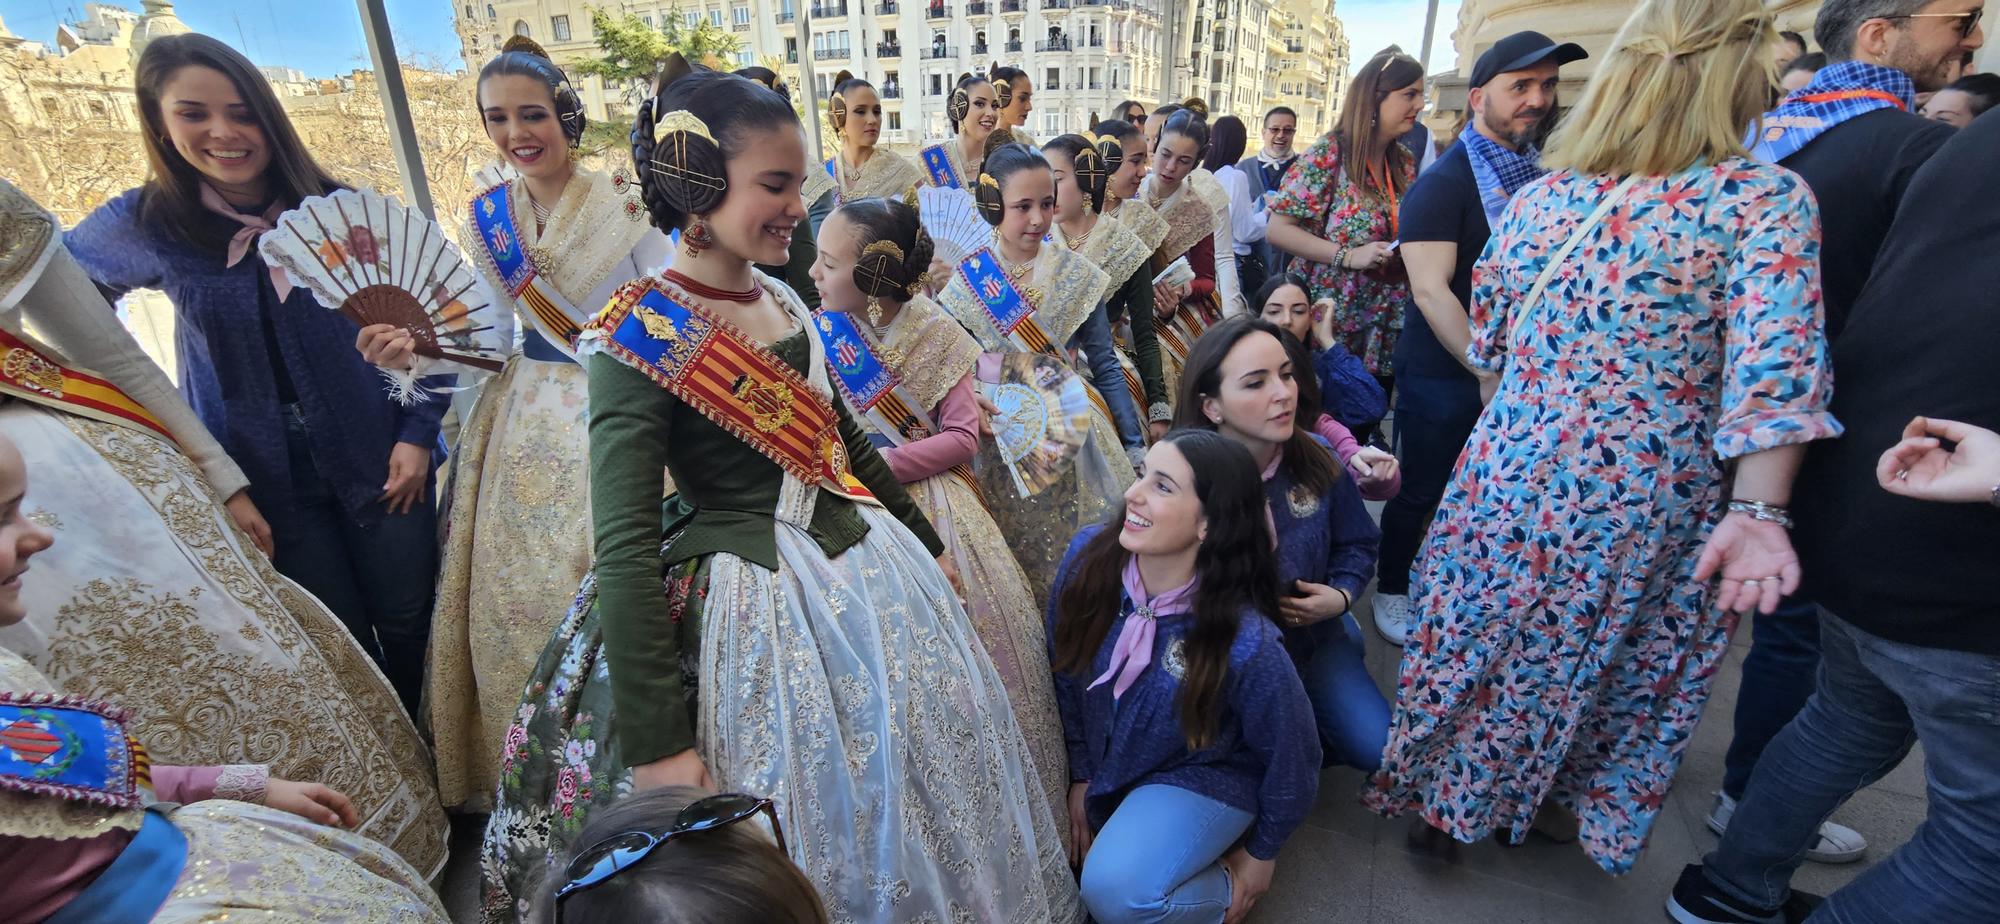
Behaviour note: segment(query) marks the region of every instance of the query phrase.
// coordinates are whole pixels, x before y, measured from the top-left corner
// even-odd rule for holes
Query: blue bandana
[[[1497,228],[1511,196],[1523,186],[1548,172],[1539,166],[1539,151],[1531,145],[1521,152],[1510,150],[1488,138],[1469,125],[1460,135],[1460,143],[1466,146],[1468,158],[1490,229]]]
[[[1821,69],[1807,86],[1789,95],[1777,108],[1764,116],[1761,135],[1745,139],[1754,159],[1775,164],[1797,152],[1826,131],[1853,117],[1895,105],[1907,111],[1913,108],[1915,89],[1910,77],[1898,70],[1849,59]]]

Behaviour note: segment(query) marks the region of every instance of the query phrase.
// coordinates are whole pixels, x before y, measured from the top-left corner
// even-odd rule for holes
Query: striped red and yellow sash
[[[35,403],[107,422],[129,426],[172,441],[173,436],[162,422],[144,407],[107,380],[89,372],[64,366],[41,349],[10,332],[0,329],[0,392]]]

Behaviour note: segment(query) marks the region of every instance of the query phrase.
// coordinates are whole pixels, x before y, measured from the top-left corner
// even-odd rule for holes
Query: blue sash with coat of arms
[[[964,188],[951,163],[943,144],[923,148],[920,152],[920,158],[934,185],[952,188]]]

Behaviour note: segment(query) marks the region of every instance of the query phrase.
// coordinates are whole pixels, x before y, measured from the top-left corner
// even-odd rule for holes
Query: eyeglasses
[[[772,833],[781,852],[787,849],[772,800],[739,793],[730,793],[705,797],[684,807],[668,830],[658,834],[641,831],[632,831],[612,836],[579,853],[566,867],[567,882],[555,894],[556,924],[561,924],[563,902],[573,894],[602,884],[626,869],[642,861],[659,847],[681,836],[724,828],[760,814],[768,817]]]
[[[1977,28],[1983,16],[1983,7],[1968,12],[1946,13],[1916,13],[1878,17],[1887,20],[1904,19],[1939,18],[1958,20],[1956,27],[1960,37],[1969,37]]]
[[[1296,127],[1272,127],[1265,130],[1274,135],[1290,135],[1295,133]]]

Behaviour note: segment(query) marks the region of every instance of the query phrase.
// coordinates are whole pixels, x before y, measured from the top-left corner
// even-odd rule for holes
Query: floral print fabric
[[[1817,209],[1801,179],[1778,168],[1735,159],[1639,182],[1556,271],[1537,304],[1522,301],[1548,261],[1618,180],[1558,173],[1517,194],[1474,274],[1471,359],[1505,376],[1460,459],[1413,575],[1419,615],[1402,662],[1390,742],[1365,802],[1387,815],[1417,810],[1427,822],[1468,843],[1498,830],[1524,836],[1542,799],[1552,797],[1579,816],[1582,846],[1612,874],[1628,872],[1640,852],[1701,712],[1736,619],[1715,609],[1691,571],[1725,501],[1724,459],[1840,434],[1826,408],[1832,391],[1819,294]]]
[[[1343,169],[1338,142],[1330,133],[1299,157],[1287,174],[1270,212],[1298,219],[1306,229],[1339,248],[1395,239],[1395,200],[1355,187]],[[1333,299],[1332,330],[1349,352],[1363,360],[1372,374],[1387,376],[1409,295],[1407,283],[1300,259],[1294,268],[1308,276],[1312,299]],[[1402,183],[1405,190],[1415,175],[1414,164],[1407,164]]]

